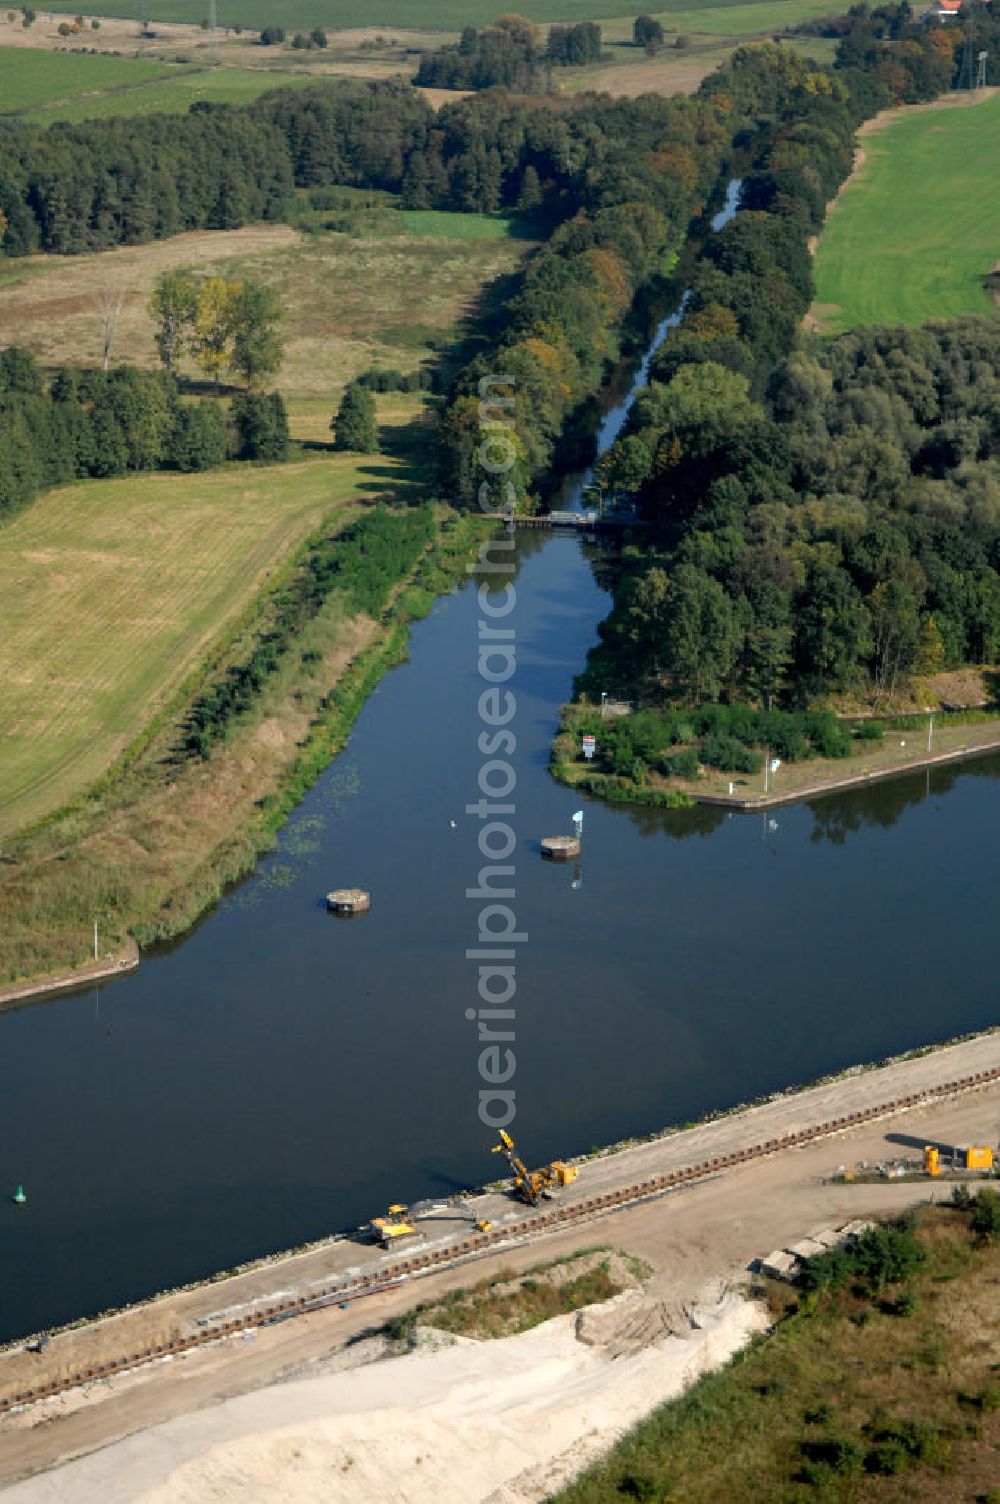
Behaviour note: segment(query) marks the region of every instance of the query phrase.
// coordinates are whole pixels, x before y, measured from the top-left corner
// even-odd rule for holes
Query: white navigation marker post
[[[934,715],[932,711],[929,711],[928,737],[927,744],[927,752],[930,753],[932,748],[932,740],[934,719]]]
[[[572,816],[572,821],[574,829],[574,836],[579,840],[582,838],[584,815],[582,810],[575,812]]]

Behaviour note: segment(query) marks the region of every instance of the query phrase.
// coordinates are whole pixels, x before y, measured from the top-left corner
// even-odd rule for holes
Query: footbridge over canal
[[[578,511],[556,510],[535,515],[516,515],[508,520],[508,526],[518,529],[569,529],[579,531],[615,531],[648,526],[647,522],[630,515],[603,515],[596,510]]]

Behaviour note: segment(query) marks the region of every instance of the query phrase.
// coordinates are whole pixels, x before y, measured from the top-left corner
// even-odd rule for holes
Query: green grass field
[[[274,70],[230,68],[181,68],[144,63],[140,66],[155,68],[159,75],[150,81],[133,81],[132,86],[114,88],[111,92],[95,93],[75,97],[57,96],[59,100],[22,111],[20,117],[47,126],[57,120],[73,122],[99,118],[185,112],[196,100],[240,104],[247,103],[269,89],[305,86],[317,82],[314,76]],[[63,61],[57,54],[39,54],[54,61]],[[104,61],[100,59],[70,59],[74,61]]]
[[[983,103],[906,113],[863,138],[867,159],[833,211],[818,245],[815,267],[817,292],[814,312],[824,332],[837,333],[858,325],[881,323],[918,325],[928,319],[996,311],[982,284],[1000,257],[1000,196],[997,192],[996,164],[1000,153],[1000,93]]]
[[[175,78],[181,70],[175,65],[141,59],[78,55],[19,47],[0,46],[0,114],[18,112],[56,100],[68,100],[78,96],[100,94]]]
[[[395,219],[404,232],[415,237],[440,238],[457,241],[500,240],[518,236],[519,226],[516,218],[503,215],[470,214],[435,210],[403,210],[396,213]]]
[[[249,27],[280,24],[289,32],[319,24],[330,30],[367,27],[408,29],[418,24],[421,28],[458,32],[465,25],[483,26],[494,20],[504,9],[493,0],[427,0],[416,15],[411,0],[380,0],[373,6],[362,0],[340,0],[334,8],[325,0],[218,0],[218,24],[223,27],[239,24]],[[538,22],[631,17],[638,13],[634,0],[525,0],[518,10]],[[838,9],[836,4],[818,7],[818,0],[775,0],[773,7],[753,0],[749,7],[760,16],[748,30],[773,30],[791,20]],[[744,0],[707,0],[703,6],[692,7],[689,0],[670,0],[650,8],[653,13],[664,17],[679,12],[707,19],[707,13],[743,8]],[[207,11],[203,0],[159,0],[154,12],[159,22],[199,22]],[[130,17],[136,13],[131,0],[105,0],[101,7],[101,14]],[[742,26],[728,27],[713,21],[712,28],[700,24],[698,30],[741,31]],[[67,3],[55,3],[53,12],[73,13],[74,7]]]

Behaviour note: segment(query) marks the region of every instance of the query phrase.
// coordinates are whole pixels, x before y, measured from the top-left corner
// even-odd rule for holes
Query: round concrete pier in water
[[[541,850],[543,857],[553,860],[567,860],[579,856],[581,848],[581,843],[579,837],[560,835],[541,838]]]

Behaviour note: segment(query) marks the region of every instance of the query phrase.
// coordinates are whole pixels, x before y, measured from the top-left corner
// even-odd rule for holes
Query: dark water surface
[[[479,796],[478,609],[474,581],[414,628],[411,661],[388,675],[361,714],[349,744],[289,821],[276,851],[192,935],[121,982],[0,1016],[0,1340],[128,1300],[361,1221],[394,1201],[444,1194],[493,1176],[489,1134],[478,1118],[475,967],[464,955],[476,940],[477,821],[464,812]],[[559,711],[608,605],[577,537],[532,535],[518,541],[516,644],[516,912],[529,937],[517,961],[517,1134],[527,1158],[540,1162],[701,1114],[829,1071],[996,1023],[994,856],[1000,824],[1000,757],[924,773],[764,816],[586,807],[583,857],[578,866],[543,863],[538,838],[567,829],[580,797],[550,780],[546,765]],[[324,912],[325,890],[355,883],[373,891],[372,912],[345,922]],[[23,1180],[30,1204],[15,1209],[6,1193]]]

